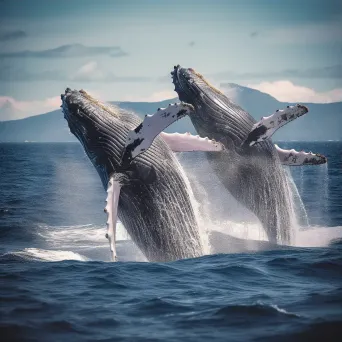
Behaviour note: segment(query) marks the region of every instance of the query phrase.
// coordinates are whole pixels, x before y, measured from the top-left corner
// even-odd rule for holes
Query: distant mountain
[[[22,142],[26,141],[45,142],[59,142],[76,141],[76,139],[70,132],[61,110],[55,110],[57,111],[50,112],[46,114],[38,115],[23,119],[0,122],[0,142]]]
[[[335,103],[322,104],[310,103],[301,103],[309,107],[309,113],[293,122],[292,122],[278,130],[273,136],[272,140],[297,140],[301,141],[310,140],[342,140],[342,102]],[[280,102],[271,96],[257,90],[231,83],[221,84],[222,89],[226,94],[230,94],[234,97],[234,101],[247,111],[258,121],[263,116],[268,116],[273,113],[277,109],[282,109],[289,105],[293,105],[293,103]]]
[[[284,127],[275,134],[273,140],[342,140],[342,102],[337,103],[325,104],[305,104],[311,109],[309,113]],[[0,142],[21,142],[25,141],[48,142],[57,142],[76,141],[76,139],[70,132],[61,110],[56,111],[19,120],[7,121],[0,122]],[[263,116],[267,116],[273,113],[277,109],[285,108],[290,103],[283,103],[278,101],[269,95],[256,90],[234,84],[227,83],[221,85],[222,89],[247,111],[258,120]],[[132,110],[138,114],[142,119],[145,114],[154,113],[158,107],[165,107],[170,103],[178,101],[176,98],[159,102],[111,102],[122,108]],[[169,132],[187,132],[196,133],[189,119],[185,118],[177,122],[166,130]]]
[[[0,121],[4,121],[9,120],[15,116],[16,117],[24,117],[25,115],[26,114],[14,107],[13,103],[9,100],[5,100],[1,105],[0,103]]]

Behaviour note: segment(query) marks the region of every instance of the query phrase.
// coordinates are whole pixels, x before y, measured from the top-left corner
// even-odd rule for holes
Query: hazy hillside
[[[273,140],[342,140],[342,101],[336,103],[322,104],[304,103],[309,109],[309,113],[302,117],[278,130],[274,135]],[[235,84],[227,83],[229,84],[221,84],[222,89],[229,93],[233,88],[235,97],[235,101],[252,115],[257,121],[263,116],[267,116],[271,114],[277,109],[282,109],[294,103],[288,103],[280,102],[271,96],[256,90]]]
[[[22,142],[26,141],[47,142],[55,142],[76,141],[69,131],[69,129],[60,109],[52,112],[23,119],[17,120],[0,122],[0,142]]]
[[[284,127],[275,134],[274,140],[342,140],[342,103],[322,104],[305,104],[309,107],[310,111],[307,115],[291,123]],[[21,142],[26,141],[49,142],[77,141],[70,133],[60,109],[56,111],[19,120],[0,122],[0,142]],[[289,103],[281,103],[271,96],[259,91],[233,84],[222,84],[222,89],[230,94],[234,94],[234,101],[239,104],[258,120],[263,116],[269,115],[277,109],[285,108]],[[112,102],[123,108],[132,110],[142,117],[146,114],[154,113],[158,107],[165,107],[170,103],[174,103],[178,99],[172,99],[159,102],[150,103],[146,102]],[[188,132],[195,133],[190,121],[186,118],[179,121],[170,127],[167,132]]]

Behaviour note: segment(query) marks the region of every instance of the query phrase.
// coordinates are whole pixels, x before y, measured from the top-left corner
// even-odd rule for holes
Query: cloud
[[[19,39],[26,38],[27,36],[26,32],[25,32],[21,30],[17,30],[15,31],[11,31],[0,33],[0,42],[4,42],[11,41]]]
[[[66,70],[45,70],[36,72],[32,72],[22,68],[17,68],[17,69],[4,66],[0,69],[0,81],[11,82],[20,82],[43,81],[49,81],[92,82],[97,83],[101,82],[104,83],[127,82],[146,82],[150,80],[150,77],[134,76],[129,76],[121,77],[117,76],[110,71],[106,71],[99,66],[97,62],[91,61],[80,67],[77,71],[73,73]]]
[[[264,82],[257,84],[248,84],[247,86],[251,88],[256,89],[260,91],[268,94],[272,96],[278,100],[284,102],[289,102],[293,103],[298,102],[321,103],[327,103],[338,102],[342,101],[342,88],[324,92],[318,92],[311,88],[306,87],[293,84],[293,83],[287,80],[280,80],[273,82]]]
[[[337,65],[319,67],[304,69],[287,69],[279,71],[253,72],[237,73],[232,71],[228,71],[214,74],[211,76],[218,80],[235,79],[254,79],[277,78],[311,78],[342,79],[342,64]]]
[[[92,61],[82,66],[79,70],[77,70],[75,74],[71,76],[71,81],[80,82],[145,82],[151,79],[147,77],[140,77],[130,76],[120,77],[116,75],[109,71],[105,71],[99,66],[97,62]]]
[[[27,101],[19,101],[11,97],[3,96],[2,98],[0,95],[0,121],[20,119],[22,118],[31,116],[48,112],[59,108],[61,104],[61,100],[59,96],[48,98],[43,100]]]
[[[108,47],[91,47],[85,46],[81,44],[72,44],[70,45],[65,45],[52,49],[36,51],[27,50],[23,51],[4,53],[0,53],[0,57],[5,58],[73,58],[90,57],[102,55],[106,55],[112,57],[120,57],[125,56],[128,54],[122,50],[121,47],[116,46]]]

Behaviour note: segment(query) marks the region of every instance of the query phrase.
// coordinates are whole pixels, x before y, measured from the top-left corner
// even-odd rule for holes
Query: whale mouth
[[[180,100],[186,102],[191,102],[192,99],[200,96],[201,98],[207,94],[213,93],[217,95],[223,95],[221,91],[216,88],[205,79],[201,74],[197,72],[192,68],[184,68],[177,64],[171,72],[171,77],[176,91],[178,95]]]
[[[65,119],[69,122],[71,115],[77,114],[81,117],[85,115],[91,116],[95,116],[97,112],[93,109],[91,107],[101,108],[105,113],[118,118],[119,116],[118,110],[109,104],[105,104],[95,98],[84,90],[82,89],[78,91],[76,90],[71,90],[70,88],[66,88],[65,93],[61,95],[62,104],[61,107],[64,114]],[[80,108],[84,109],[82,115],[80,115]],[[70,110],[71,108],[75,109],[74,111]]]

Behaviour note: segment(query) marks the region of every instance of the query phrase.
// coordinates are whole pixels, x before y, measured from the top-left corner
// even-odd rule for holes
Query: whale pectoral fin
[[[112,177],[111,177],[108,183],[107,191],[106,206],[104,210],[107,214],[107,229],[106,238],[108,239],[110,247],[112,261],[117,261],[116,246],[116,227],[117,221],[118,205],[120,193],[121,186],[119,182]]]
[[[151,115],[146,115],[142,123],[137,127],[129,132],[126,140],[125,147],[122,159],[122,165],[126,166],[141,153],[142,153],[148,149],[154,141],[155,137],[171,124],[191,113],[194,109],[192,105],[184,103],[177,103],[173,105],[170,104],[167,108],[159,108],[155,114]]]
[[[172,151],[177,152],[203,151],[222,151],[224,148],[223,144],[214,140],[211,140],[207,138],[202,138],[198,136],[191,135],[190,133],[183,133],[185,134],[177,133],[169,133],[161,132],[161,136],[166,143],[168,144]]]
[[[246,145],[252,146],[257,143],[265,140],[270,138],[279,128],[301,116],[308,113],[308,107],[298,104],[294,106],[287,106],[287,108],[282,110],[278,110],[270,116],[264,117],[258,122],[254,125],[252,130],[243,144]]]
[[[327,159],[324,155],[301,151],[299,152],[293,149],[289,150],[282,149],[277,145],[275,144],[276,149],[280,160],[283,165],[293,166],[312,165],[318,165],[327,163]]]

